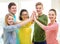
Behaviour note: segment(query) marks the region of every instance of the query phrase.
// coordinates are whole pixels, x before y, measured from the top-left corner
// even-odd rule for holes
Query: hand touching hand
[[[34,18],[34,22],[37,18],[36,13],[34,10],[32,14]]]

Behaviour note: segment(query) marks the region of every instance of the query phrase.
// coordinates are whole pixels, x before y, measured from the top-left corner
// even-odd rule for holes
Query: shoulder
[[[47,24],[50,26],[50,25],[58,27],[58,23],[56,22],[52,24],[51,23]]]
[[[7,27],[10,27],[6,25],[5,26],[4,24],[3,29],[7,29]]]
[[[60,25],[56,22],[55,21],[55,25],[59,26]]]

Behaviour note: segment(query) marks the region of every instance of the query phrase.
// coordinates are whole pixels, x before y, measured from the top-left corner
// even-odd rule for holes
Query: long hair
[[[57,13],[55,9],[51,9],[48,11],[54,11],[54,12],[57,17]],[[56,20],[55,21],[56,23]]]
[[[9,16],[13,16],[12,17],[14,16],[11,14],[6,14],[5,19],[5,24],[8,25],[9,25],[7,20]]]
[[[23,20],[21,16],[22,16],[22,14],[24,11],[28,13],[29,12],[25,9],[22,9],[19,15],[19,20]],[[29,19],[29,16],[28,17]]]

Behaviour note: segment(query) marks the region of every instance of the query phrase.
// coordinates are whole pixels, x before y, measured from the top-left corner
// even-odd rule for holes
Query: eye
[[[41,9],[41,8],[42,7],[38,8]]]
[[[54,14],[51,15],[54,16]]]
[[[11,20],[9,17],[8,20]]]
[[[13,18],[12,19],[13,21]]]

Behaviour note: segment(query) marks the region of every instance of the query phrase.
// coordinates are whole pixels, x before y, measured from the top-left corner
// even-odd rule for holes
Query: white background
[[[43,13],[45,13],[48,17],[48,12],[50,8],[51,10],[52,6],[52,1],[50,0],[32,0],[30,1],[31,0],[27,1],[22,0],[24,1],[21,0],[21,1],[17,3],[18,2],[14,2],[17,4],[17,14],[16,12],[17,20],[18,20],[19,13],[21,9],[27,9],[29,13],[29,16],[31,16],[33,10],[34,11],[35,10],[35,6],[36,2],[42,2],[44,6],[44,10]],[[5,16],[8,12],[8,4],[11,2],[0,2],[0,44],[3,44],[3,39],[1,37],[3,32],[3,28],[2,27],[4,24],[4,18]],[[59,24],[60,26],[60,11],[57,7],[56,9],[57,11],[57,21]],[[60,41],[60,34],[59,36],[60,32],[60,28],[59,28],[57,40],[58,38]],[[32,24],[31,28],[32,26],[32,36],[33,34],[34,28]]]

